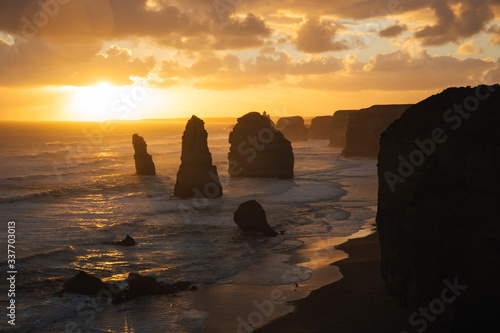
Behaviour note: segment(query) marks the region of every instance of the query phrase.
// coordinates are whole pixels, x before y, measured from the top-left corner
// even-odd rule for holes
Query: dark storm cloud
[[[396,37],[400,35],[408,30],[408,26],[406,25],[395,24],[379,31],[378,35],[381,37],[387,38],[391,38]]]
[[[494,18],[494,14],[490,5],[492,1],[484,0],[466,0],[456,1],[434,0],[431,6],[435,13],[437,21],[434,25],[429,25],[420,30],[415,33],[415,37],[422,40],[423,45],[429,46],[436,45],[441,45],[450,42],[458,42],[462,39],[470,37],[484,30],[486,24]],[[451,5],[459,5],[458,12],[455,12]]]

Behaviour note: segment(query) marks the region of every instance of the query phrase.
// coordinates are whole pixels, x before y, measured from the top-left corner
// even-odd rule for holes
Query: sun
[[[106,82],[101,82],[93,86],[85,87],[75,87],[72,96],[70,106],[71,111],[75,113],[74,115],[77,120],[86,121],[99,121],[114,118],[113,105],[119,100],[123,90],[123,87],[116,87]]]

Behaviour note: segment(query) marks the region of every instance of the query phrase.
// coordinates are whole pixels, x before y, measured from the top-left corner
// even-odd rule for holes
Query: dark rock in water
[[[82,271],[80,272],[70,279],[65,282],[63,292],[70,293],[85,295],[97,295],[99,291],[108,289],[108,284],[103,282],[98,278],[87,273]]]
[[[130,273],[128,277],[127,281],[129,285],[129,289],[128,294],[131,299],[138,296],[153,295],[158,295],[164,293],[164,287],[159,283],[158,283],[154,277],[146,276],[142,276],[136,273]]]
[[[153,277],[145,276],[135,273],[130,273],[127,280],[129,287],[118,294],[114,295],[113,303],[119,303],[139,297],[144,296],[157,295],[172,294],[190,289],[192,283],[185,281],[180,281],[173,284],[164,284],[160,283]]]
[[[285,138],[292,142],[307,141],[308,139],[308,131],[304,124],[303,118],[299,116],[293,117],[286,117],[280,118],[275,127],[280,130],[284,134]]]
[[[345,148],[342,152],[343,156],[348,157],[357,156],[376,157],[379,151],[380,134],[393,122],[401,116],[405,110],[412,105],[376,105],[369,108],[350,112],[349,115],[346,136],[346,143]]]
[[[450,88],[411,107],[382,133],[378,163],[379,188],[377,222],[381,241],[382,274],[390,293],[413,311],[421,308],[429,308],[432,314],[433,321],[426,321],[435,332],[500,332],[498,317],[500,307],[500,85],[461,88]]]
[[[294,157],[292,147],[290,141],[285,138],[281,132],[276,129],[270,119],[261,115],[257,112],[251,112],[240,118],[229,136],[230,150],[228,155],[229,161],[229,174],[234,177],[275,177],[285,179],[293,178]]]
[[[182,138],[182,147],[181,164],[177,174],[177,178],[174,190],[174,196],[181,198],[214,198],[222,196],[223,192],[219,179],[216,166],[212,165],[212,158],[207,143],[208,134],[204,127],[204,121],[194,116],[188,122]]]
[[[111,243],[114,245],[123,246],[133,246],[137,244],[133,238],[128,235],[127,235],[124,240],[119,241]]]
[[[311,125],[309,128],[309,139],[314,140],[330,140],[331,135],[332,125],[333,116],[321,116],[311,119]]]
[[[234,221],[238,226],[242,230],[246,232],[260,232],[266,236],[275,236],[279,234],[272,229],[269,225],[267,221],[266,214],[264,210],[260,204],[256,200],[252,200],[243,203],[239,206],[237,210],[234,214]]]
[[[147,145],[143,137],[142,137],[137,134],[133,134],[132,141],[134,148],[135,152],[134,156],[136,169],[136,175],[156,175],[155,166],[153,162],[152,157],[147,151]]]
[[[347,126],[349,114],[352,110],[340,110],[336,111],[332,117],[330,133],[330,142],[329,146],[331,147],[344,148],[346,143],[346,136]]]

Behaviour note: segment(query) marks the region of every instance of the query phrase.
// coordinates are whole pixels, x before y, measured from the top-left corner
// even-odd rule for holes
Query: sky
[[[251,111],[266,111],[275,117],[300,115],[306,117],[331,114],[339,109],[357,109],[377,104],[415,103],[448,87],[500,82],[500,0],[169,0],[0,0],[0,120],[85,120],[165,118],[189,117],[193,114],[203,117],[237,117]]]

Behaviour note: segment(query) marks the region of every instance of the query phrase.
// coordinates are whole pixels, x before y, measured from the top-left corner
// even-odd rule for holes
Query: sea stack
[[[284,134],[285,138],[292,142],[308,141],[308,131],[304,124],[304,119],[298,115],[293,117],[284,117],[279,119],[275,127],[280,130]]]
[[[155,166],[152,157],[147,151],[147,145],[143,137],[142,137],[137,134],[133,134],[132,141],[133,146],[135,151],[134,157],[136,170],[136,175],[156,175]]]
[[[242,230],[246,232],[259,232],[266,236],[274,237],[279,234],[272,229],[269,225],[267,221],[266,214],[262,206],[258,202],[254,200],[250,200],[241,204],[235,212],[234,215],[234,221],[238,226]]]
[[[235,126],[229,136],[230,150],[228,155],[229,161],[229,174],[234,177],[274,177],[284,179],[289,179],[294,177],[293,166],[294,168],[294,157],[292,147],[290,141],[286,139],[280,131],[276,129],[270,119],[256,112],[251,112],[240,118]]]
[[[182,139],[182,147],[181,164],[177,174],[177,178],[174,190],[174,196],[181,198],[216,198],[222,196],[222,187],[218,175],[216,166],[212,165],[212,157],[208,147],[207,140],[208,135],[205,129],[203,120],[193,115],[187,123]]]
[[[412,105],[374,105],[373,107],[349,112],[348,123],[346,133],[346,144],[344,149],[341,154],[346,157],[360,156],[365,157],[377,157],[379,150],[380,135],[388,126],[402,115],[404,111]]]
[[[329,147],[344,148],[346,143],[346,135],[348,119],[350,110],[339,110],[334,113],[332,117],[330,133],[330,142]]]
[[[440,314],[431,322],[426,322],[437,332],[499,332],[500,292],[500,151],[500,85],[459,88],[450,88],[411,107],[382,133],[378,161],[379,188],[377,222],[381,242],[382,274],[390,293],[413,311],[423,307]]]
[[[309,139],[314,140],[330,140],[331,133],[332,127],[332,122],[333,116],[320,116],[312,119],[311,121],[311,125],[309,128]]]

